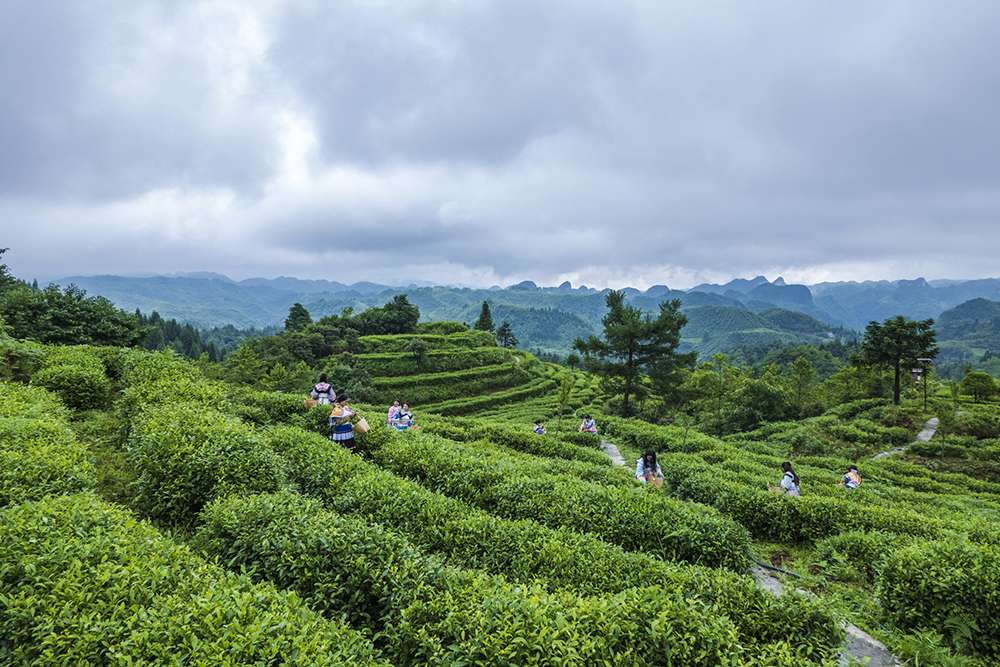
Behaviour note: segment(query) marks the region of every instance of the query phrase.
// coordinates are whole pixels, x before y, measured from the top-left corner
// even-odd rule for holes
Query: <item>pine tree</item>
[[[285,321],[285,329],[288,331],[300,331],[312,323],[311,315],[305,307],[300,303],[295,303],[290,307],[288,316]]]
[[[794,361],[791,368],[791,383],[795,398],[795,402],[798,413],[800,417],[804,416],[805,409],[816,381],[817,372],[814,366],[804,355],[800,355]]]
[[[627,415],[632,414],[632,401],[644,391],[643,377],[648,374],[661,395],[667,396],[674,393],[682,380],[683,370],[694,366],[695,354],[678,354],[677,349],[680,343],[680,330],[688,320],[680,311],[680,303],[678,299],[661,303],[659,312],[656,318],[625,302],[625,294],[620,291],[611,291],[606,298],[608,311],[602,320],[604,329],[602,338],[591,336],[587,339],[577,339],[573,346],[585,355],[587,366],[602,376],[602,381],[608,389],[623,396],[622,411]]]
[[[504,320],[496,331],[497,342],[504,348],[514,348],[518,345],[518,340],[514,334],[509,321]]]
[[[913,321],[897,315],[880,323],[871,321],[866,328],[862,345],[862,362],[867,365],[892,368],[894,372],[893,391],[893,401],[897,406],[900,402],[900,390],[903,367],[918,365],[920,358],[934,358],[937,354],[936,334],[933,328],[934,320]]]
[[[484,331],[494,332],[494,325],[489,304],[487,301],[483,301],[480,314],[474,326],[474,329]]]

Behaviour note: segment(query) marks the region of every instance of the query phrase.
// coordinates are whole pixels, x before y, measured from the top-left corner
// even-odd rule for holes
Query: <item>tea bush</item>
[[[878,583],[877,596],[890,622],[903,629],[933,629],[943,633],[955,646],[993,660],[1000,659],[1000,551],[996,547],[979,545],[964,541],[931,541],[915,543],[887,554]]]
[[[512,586],[501,578],[448,567],[414,549],[406,540],[359,520],[323,511],[316,503],[292,494],[232,499],[207,508],[197,542],[224,561],[241,565],[258,576],[300,591],[317,608],[331,615],[344,613],[355,623],[380,629],[376,639],[396,663],[455,661],[483,664],[520,664],[540,658],[553,663],[576,659],[586,664],[606,660],[649,665],[656,655],[670,655],[684,664],[712,664],[739,651],[730,621],[705,614],[706,608],[661,590],[654,594],[637,595],[629,592],[593,600],[562,593],[550,593],[533,586]],[[632,631],[640,633],[651,645],[640,648],[621,626],[630,623]],[[596,623],[590,608],[599,605],[603,623]],[[669,629],[657,627],[657,617],[671,618]]]
[[[419,340],[427,344],[429,349],[437,350],[478,348],[496,346],[496,341],[492,332],[475,330],[465,330],[458,332],[445,334],[427,333],[404,334],[398,335],[376,335],[362,336],[358,338],[359,351],[363,353],[396,353],[405,352],[412,340]]]
[[[544,457],[580,461],[606,467],[611,465],[610,459],[601,451],[567,443],[565,434],[550,434],[539,436],[530,430],[528,423],[522,428],[516,428],[488,421],[463,418],[440,419],[431,417],[421,419],[421,429],[426,433],[439,435],[448,439],[460,442],[483,439],[500,446]],[[596,446],[591,434],[586,434],[589,443]]]
[[[125,512],[87,494],[55,497],[6,509],[0,513],[0,635],[0,664],[220,664],[377,665],[370,642],[340,623],[328,621],[307,608],[297,596],[224,572]]]
[[[457,398],[474,396],[518,385],[531,379],[531,375],[519,364],[507,363],[442,373],[431,373],[390,378],[380,378],[372,381],[374,400],[388,403],[397,399],[412,405],[453,400]]]
[[[111,383],[106,375],[103,361],[87,347],[58,347],[48,349],[41,368],[32,377],[32,384],[43,387],[60,396],[69,407],[77,409],[90,409],[104,407],[110,399]]]
[[[658,453],[665,452],[696,452],[716,446],[720,441],[690,428],[685,434],[685,429],[674,426],[659,426],[606,415],[594,415],[600,431],[611,439],[631,445],[641,450],[652,450]]]
[[[829,614],[807,600],[789,595],[777,600],[757,588],[751,578],[722,570],[668,563],[643,553],[627,552],[594,537],[565,528],[553,529],[529,520],[505,520],[376,468],[344,451],[330,447],[326,439],[288,427],[274,427],[263,434],[289,462],[289,477],[302,491],[321,499],[329,509],[359,515],[403,534],[423,549],[445,556],[450,563],[497,573],[520,582],[542,581],[554,589],[568,589],[584,593],[619,592],[639,582],[651,582],[707,602],[717,613],[728,615],[738,625],[742,643],[793,641],[811,655],[827,651],[838,644],[839,628]]]
[[[422,364],[418,366],[411,353],[383,353],[355,355],[354,360],[373,376],[390,376],[409,375],[422,373],[455,371],[475,367],[499,364],[512,361],[517,354],[507,349],[496,347],[482,347],[478,348],[432,351],[427,353]]]
[[[665,558],[741,570],[748,565],[749,536],[740,526],[710,510],[675,500],[641,486],[607,486],[578,480],[569,476],[534,474],[538,469],[531,464],[529,473],[516,462],[478,450],[471,452],[455,443],[431,436],[396,438],[373,454],[380,464],[395,472],[450,495],[456,496],[499,515],[511,518],[531,518],[549,526],[564,527],[592,533],[629,550],[645,551]]]
[[[25,501],[38,499],[50,494],[72,493],[94,488],[96,481],[96,473],[86,448],[80,444],[66,422],[67,412],[55,396],[41,388],[0,383],[0,507]]]
[[[476,396],[451,400],[430,404],[423,406],[425,410],[443,415],[462,415],[474,413],[485,406],[494,406],[549,393],[557,387],[554,380],[543,377],[539,377],[526,384],[516,386],[502,391]]]
[[[137,477],[136,507],[149,517],[173,524],[188,523],[206,502],[214,498],[237,492],[248,493],[278,490],[284,479],[283,462],[250,427],[238,420],[195,403],[171,403],[147,407],[132,420],[127,445],[129,458]]]

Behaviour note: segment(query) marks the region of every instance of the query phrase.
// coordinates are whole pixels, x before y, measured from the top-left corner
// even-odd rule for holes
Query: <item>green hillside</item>
[[[941,341],[942,354],[938,362],[939,372],[946,377],[961,378],[964,374],[966,366],[988,372],[1000,378],[1000,302],[979,298],[970,300],[942,313],[936,322],[935,328]]]
[[[860,659],[857,629],[870,633],[911,664],[992,665],[1000,658],[1000,486],[994,461],[1000,436],[1000,404],[950,396],[935,382],[926,412],[912,381],[903,386],[903,405],[889,404],[878,371],[847,365],[821,381],[802,355],[788,368],[753,369],[719,358],[685,371],[674,403],[646,395],[638,417],[621,417],[599,377],[497,346],[491,334],[448,323],[418,325],[419,311],[400,297],[378,307],[310,322],[302,317],[285,332],[248,341],[222,363],[139,349],[134,335],[107,339],[115,345],[46,344],[9,335],[35,328],[0,321],[0,622],[0,663],[133,663],[368,665],[541,664],[824,666]],[[804,336],[822,335],[823,328],[782,312],[707,307],[691,319],[704,335],[750,336],[780,323]],[[329,438],[330,406],[303,403],[319,371],[354,395],[354,450]],[[108,335],[105,303],[70,294],[57,303],[79,306],[62,327],[86,340]],[[417,427],[402,431],[387,427],[385,409],[396,398],[412,404]],[[654,450],[664,479],[660,487],[633,480],[635,460]],[[793,463],[801,496],[774,493],[784,460]],[[940,416],[941,436],[905,449],[930,415]],[[808,591],[775,596],[761,585],[771,571],[785,587]],[[841,476],[856,463],[865,481],[849,492]],[[583,414],[596,416],[600,436],[576,431]],[[536,418],[548,426],[545,435],[532,432]]]
[[[720,351],[725,353],[741,349],[766,347],[778,344],[819,343],[834,339],[834,334],[830,327],[805,314],[781,309],[770,309],[760,314],[747,309],[728,306],[711,306],[707,305],[682,309],[689,323],[682,329],[682,339],[690,349],[697,350],[704,358]]]

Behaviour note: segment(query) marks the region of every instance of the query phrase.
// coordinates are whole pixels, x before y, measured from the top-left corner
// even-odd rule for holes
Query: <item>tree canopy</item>
[[[887,319],[884,323],[870,322],[865,331],[861,350],[863,363],[868,365],[891,368],[894,372],[893,391],[893,402],[899,405],[902,368],[909,366],[916,367],[921,364],[920,358],[934,358],[938,352],[935,332],[933,328],[934,319],[919,321],[909,320],[901,315]]]
[[[290,307],[288,315],[285,321],[285,329],[288,331],[300,331],[312,323],[312,319],[308,310],[300,303],[296,302]]]
[[[489,303],[487,301],[483,301],[481,308],[480,314],[474,325],[474,329],[493,332],[495,327],[494,326]]]
[[[496,333],[497,341],[500,346],[507,348],[515,348],[518,343],[518,339],[514,334],[511,325],[509,321],[504,320],[497,329]]]
[[[681,370],[693,366],[696,357],[693,353],[679,354],[680,332],[687,320],[680,312],[680,302],[676,300],[661,303],[657,318],[625,302],[625,294],[621,291],[610,291],[606,297],[607,313],[602,319],[603,337],[590,336],[587,340],[577,339],[574,347],[584,355],[587,367],[600,375],[609,392],[622,395],[622,412],[629,416],[633,411],[633,400],[647,393],[643,383],[644,374],[649,376],[656,391],[665,396],[675,391],[682,381]]]

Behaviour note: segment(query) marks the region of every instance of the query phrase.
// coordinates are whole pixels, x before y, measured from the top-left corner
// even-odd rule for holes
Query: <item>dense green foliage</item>
[[[88,297],[85,291],[72,285],[63,290],[54,285],[40,290],[21,284],[9,288],[0,293],[0,315],[13,337],[53,344],[86,344],[120,346],[135,346],[145,337],[137,316],[121,311],[104,297]]]
[[[900,315],[887,320],[883,323],[870,322],[866,328],[862,346],[863,362],[873,366],[884,366],[892,369],[894,373],[893,402],[898,405],[900,401],[901,376],[905,368],[922,367],[927,363],[922,359],[932,359],[937,353],[936,334],[933,328],[934,321],[930,319],[922,321],[910,321]]]
[[[602,396],[597,377],[495,346],[491,334],[452,323],[413,325],[409,333],[362,335],[360,321],[375,329],[405,320],[407,305],[396,302],[361,320],[350,311],[244,346],[222,364],[118,347],[41,345],[0,335],[0,538],[16,547],[0,556],[0,659],[156,662],[187,628],[194,639],[170,657],[203,663],[209,647],[226,661],[317,663],[317,650],[334,663],[364,663],[383,657],[392,663],[733,664],[795,665],[833,660],[843,617],[875,634],[904,658],[966,664],[996,661],[1000,474],[991,467],[1000,449],[1000,410],[960,389],[931,383],[930,408],[941,420],[939,433],[928,443],[909,444],[928,417],[906,372],[900,383],[901,406],[890,404],[891,374],[850,357],[849,346],[773,348],[748,367],[720,356],[680,375],[673,398],[647,398],[636,407],[656,424],[611,415],[622,403]],[[384,405],[354,404],[371,425],[353,454],[325,439],[329,406],[303,407],[304,393],[324,369],[337,387],[364,385],[379,401],[397,397],[415,404],[419,431],[398,432],[385,426]],[[745,574],[751,558],[770,560],[801,575],[794,585],[816,593],[814,601],[792,593],[774,599]],[[628,464],[644,449],[655,449],[665,477],[662,489],[639,484],[597,448],[603,438],[619,446]],[[801,480],[801,498],[772,494],[783,460],[791,460]],[[234,572],[228,575],[161,532],[174,531]],[[847,491],[841,477],[851,463],[859,465],[865,484]],[[86,493],[93,490],[155,522],[150,526]],[[601,436],[575,432],[582,413],[595,414]],[[810,329],[809,320],[777,313],[784,326]],[[897,446],[907,451],[875,461],[868,456]],[[546,435],[531,432],[534,420],[546,421]]]
[[[95,471],[85,446],[78,442],[68,423],[68,412],[56,396],[40,388],[0,382],[0,507],[41,498],[49,494],[71,493],[92,489],[95,484]]]
[[[0,621],[0,662],[7,664],[219,664],[375,665],[372,647],[361,635],[335,622],[327,621],[305,607],[300,598],[222,571],[125,512],[89,495],[55,496],[36,503],[25,503],[0,512]]]
[[[473,573],[442,565],[437,559],[425,557],[402,538],[358,519],[336,515],[294,494],[234,499],[208,508],[197,542],[222,560],[249,568],[254,575],[302,592],[314,606],[329,615],[345,614],[354,624],[381,628],[377,640],[396,664],[454,662],[501,665],[529,663],[539,659],[556,663],[570,660],[590,664],[612,660],[619,664],[652,664],[667,655],[684,664],[718,664],[740,650],[731,624],[720,616],[705,618],[702,607],[652,587],[599,598],[580,598],[568,593],[550,593],[535,586],[512,586],[499,577]]]
[[[222,353],[215,343],[205,339],[201,333],[193,325],[180,323],[175,319],[163,319],[155,309],[148,317],[137,310],[136,315],[142,328],[145,333],[141,345],[144,349],[151,350],[171,349],[184,356],[195,359],[204,354],[211,361],[221,361]]]
[[[1000,660],[1000,551],[994,546],[984,546],[962,541],[943,541],[917,542],[890,553],[881,569],[877,595],[893,623],[904,629],[939,629],[956,648]]]
[[[587,367],[598,374],[606,384],[609,393],[622,394],[622,413],[632,415],[632,401],[641,397],[644,392],[643,375],[648,376],[657,394],[667,399],[673,399],[682,379],[681,371],[695,363],[695,354],[678,354],[681,329],[688,320],[680,312],[680,302],[676,300],[660,303],[658,315],[654,318],[637,307],[626,304],[624,292],[610,291],[606,300],[608,311],[602,320],[603,328],[602,338],[594,336],[576,341],[574,347],[583,354]]]
[[[554,527],[569,527],[594,534],[630,550],[640,550],[670,559],[739,569],[747,565],[749,545],[747,535],[740,527],[703,508],[697,508],[642,489],[583,481],[572,475],[561,475],[550,466],[521,461],[482,449],[471,451],[430,436],[395,439],[375,452],[376,459],[381,465],[430,487],[462,498],[489,511],[512,518],[530,518]],[[661,526],[672,526],[669,534],[662,533]]]

